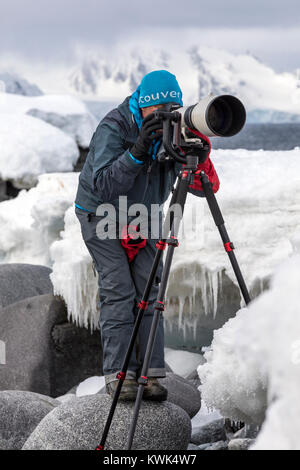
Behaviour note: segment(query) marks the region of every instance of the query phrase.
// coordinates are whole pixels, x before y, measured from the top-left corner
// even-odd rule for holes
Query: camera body
[[[158,158],[160,162],[171,158],[185,164],[187,155],[198,155],[199,162],[204,161],[210,150],[209,145],[204,136],[211,137],[217,136],[228,137],[237,134],[244,126],[246,119],[246,112],[244,107],[239,99],[231,95],[225,95],[215,96],[211,94],[195,105],[180,107],[178,104],[172,103],[165,105],[163,110],[158,110],[153,113],[156,117],[162,119],[163,125],[163,148]]]

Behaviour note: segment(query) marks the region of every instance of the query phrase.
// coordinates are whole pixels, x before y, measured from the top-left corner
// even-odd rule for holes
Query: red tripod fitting
[[[116,377],[118,380],[124,381],[126,377],[126,373],[122,372],[119,372]]]
[[[224,243],[225,251],[228,252],[233,251],[234,247],[234,246],[232,242],[226,242],[228,243]]]
[[[175,247],[178,247],[179,245],[178,239],[174,236],[172,236],[167,240],[167,244]]]
[[[155,304],[154,308],[155,310],[164,311],[165,307],[163,302],[161,301],[156,301]]]
[[[165,250],[166,246],[167,243],[165,241],[159,240],[157,244],[156,242],[156,248],[159,250]]]
[[[148,306],[148,302],[142,300],[142,301],[139,302],[138,307],[138,308],[142,310],[146,310]]]
[[[147,385],[148,381],[148,377],[144,376],[140,376],[138,379],[138,384],[145,385]]]

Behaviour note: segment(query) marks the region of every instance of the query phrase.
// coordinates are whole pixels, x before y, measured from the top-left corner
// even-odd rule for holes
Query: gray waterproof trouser
[[[141,299],[152,265],[156,250],[157,240],[149,238],[145,247],[140,249],[134,260],[130,263],[119,239],[99,239],[96,232],[96,227],[101,217],[95,216],[89,217],[87,212],[75,207],[75,213],[80,222],[83,239],[92,258],[98,275],[100,310],[100,327],[103,352],[103,372],[107,383],[116,379],[116,374],[121,370],[130,339],[138,309],[137,305]],[[127,378],[136,378],[141,371],[141,367],[145,354],[154,312],[154,305],[158,292],[158,285],[161,276],[163,265],[161,260],[157,273],[157,277],[150,294],[148,307],[144,314],[140,327],[137,341],[129,363]],[[165,377],[164,348],[164,335],[163,316],[161,315],[155,341],[153,353],[148,372],[148,377]]]

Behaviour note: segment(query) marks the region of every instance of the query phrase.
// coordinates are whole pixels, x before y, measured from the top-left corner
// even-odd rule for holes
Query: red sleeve
[[[192,130],[190,128],[190,131],[207,142],[209,145],[209,151],[208,156],[204,163],[197,164],[197,171],[196,171],[193,184],[190,185],[189,188],[195,191],[199,191],[203,192],[203,190],[200,178],[200,171],[204,171],[208,177],[208,178],[212,185],[213,192],[215,193],[218,191],[220,184],[217,173],[211,160],[209,156],[211,151],[211,144],[209,138],[203,134],[198,131]]]

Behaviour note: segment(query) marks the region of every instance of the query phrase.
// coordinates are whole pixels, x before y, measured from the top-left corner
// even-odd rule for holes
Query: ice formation
[[[51,257],[54,262],[53,267],[53,271],[50,276],[54,287],[54,293],[63,297],[67,305],[69,318],[79,325],[87,328],[96,329],[98,326],[99,313],[97,300],[98,296],[98,279],[96,274],[93,269],[90,255],[82,239],[79,222],[72,206],[68,210],[65,215],[65,228],[61,235],[61,239],[53,243],[51,247]]]
[[[300,450],[300,426],[299,422],[300,410],[299,396],[300,380],[300,324],[299,320],[300,290],[300,253],[296,252],[282,263],[273,276],[270,290],[265,292],[252,302],[249,307],[238,312],[236,317],[230,320],[220,329],[215,332],[211,350],[205,354],[207,363],[198,367],[198,371],[202,384],[201,389],[203,398],[207,405],[217,408],[225,417],[250,423],[263,424],[262,428],[254,447],[255,449]]]
[[[27,187],[33,186],[36,183],[38,175],[43,173],[71,171],[79,156],[78,148],[74,140],[68,135],[57,128],[48,124],[41,120],[28,115],[13,113],[4,113],[0,111],[0,177],[4,180],[12,180],[16,186]],[[22,98],[26,99],[26,97],[17,97]]]
[[[105,380],[104,376],[94,376],[88,378],[79,384],[76,390],[76,397],[80,397],[84,396],[91,395],[98,393],[105,385]]]
[[[49,251],[54,241],[60,238],[60,232],[64,227],[64,215],[68,208],[73,204],[78,178],[78,173],[61,173],[59,174],[52,173],[39,176],[37,186],[28,191],[22,190],[15,199],[8,200],[0,203],[0,263],[30,263],[51,266],[52,262]]]
[[[280,262],[292,253],[292,240],[299,226],[300,200],[298,171],[300,164],[300,150],[296,149],[284,152],[233,150],[215,150],[212,157],[221,181],[221,187],[217,195],[229,234],[236,247],[236,255],[249,287],[256,281],[270,276]],[[181,308],[188,297],[192,314],[196,290],[200,285],[206,311],[216,311],[218,293],[223,288],[220,282],[222,270],[236,283],[236,280],[205,200],[189,195],[185,212],[183,227],[180,234],[180,246],[175,251],[167,297],[177,295]],[[90,292],[91,286],[96,287],[96,282],[91,283],[92,270],[84,270],[84,279],[75,275],[72,267],[68,268],[75,282],[64,281],[58,272],[67,270],[68,257],[62,259],[62,252],[67,253],[68,239],[73,248],[81,243],[80,235],[75,243],[67,233],[73,231],[71,218],[70,225],[65,227],[64,238],[56,243],[56,247],[65,246],[61,251],[52,251],[53,269],[52,282],[70,306],[71,317],[82,325],[88,322],[94,325],[98,314],[95,306],[91,309],[91,299],[97,298],[95,293],[85,296],[84,292]],[[180,309],[176,314],[183,329],[188,322],[195,326],[195,319],[186,315],[180,315]],[[284,169],[284,179],[282,175],[283,161],[288,162]],[[91,264],[90,258],[86,255],[85,262]],[[76,290],[84,291],[74,296]],[[193,270],[200,273],[193,277]]]
[[[299,183],[300,149],[278,152],[237,150],[214,150],[212,157],[221,181],[221,187],[217,196],[229,234],[236,247],[236,255],[249,288],[257,281],[259,286],[263,280],[272,275],[278,264],[292,253],[293,246],[300,246],[300,202]],[[67,215],[66,211],[73,205],[77,188],[78,174],[42,174],[36,188],[22,192],[14,200],[2,202],[0,206],[0,217],[2,229],[0,235],[0,258],[2,262],[24,262],[47,265],[53,268],[52,282],[56,291],[66,300],[70,317],[80,325],[97,325],[99,313],[96,306],[97,290],[97,279],[93,275],[91,259],[85,248],[73,207]],[[205,313],[216,312],[218,295],[222,290],[221,274],[225,272],[235,283],[235,278],[205,200],[188,194],[183,226],[179,236],[180,246],[175,252],[166,299],[176,298],[181,309],[169,309],[166,316],[175,314],[182,329],[189,325],[195,329],[196,325],[195,299],[201,290]]]
[[[84,148],[88,148],[92,135],[97,126],[97,120],[88,110],[85,104],[78,98],[68,95],[47,95],[31,97],[27,96],[23,96],[5,93],[0,93],[0,114],[11,114],[15,115],[26,114],[31,115],[56,127],[67,134],[79,145]]]
[[[184,377],[188,377],[191,373],[195,371],[197,367],[200,364],[204,362],[202,354],[193,353],[188,351],[181,350],[177,350],[170,348],[165,348],[165,362],[169,365],[173,372]]]

